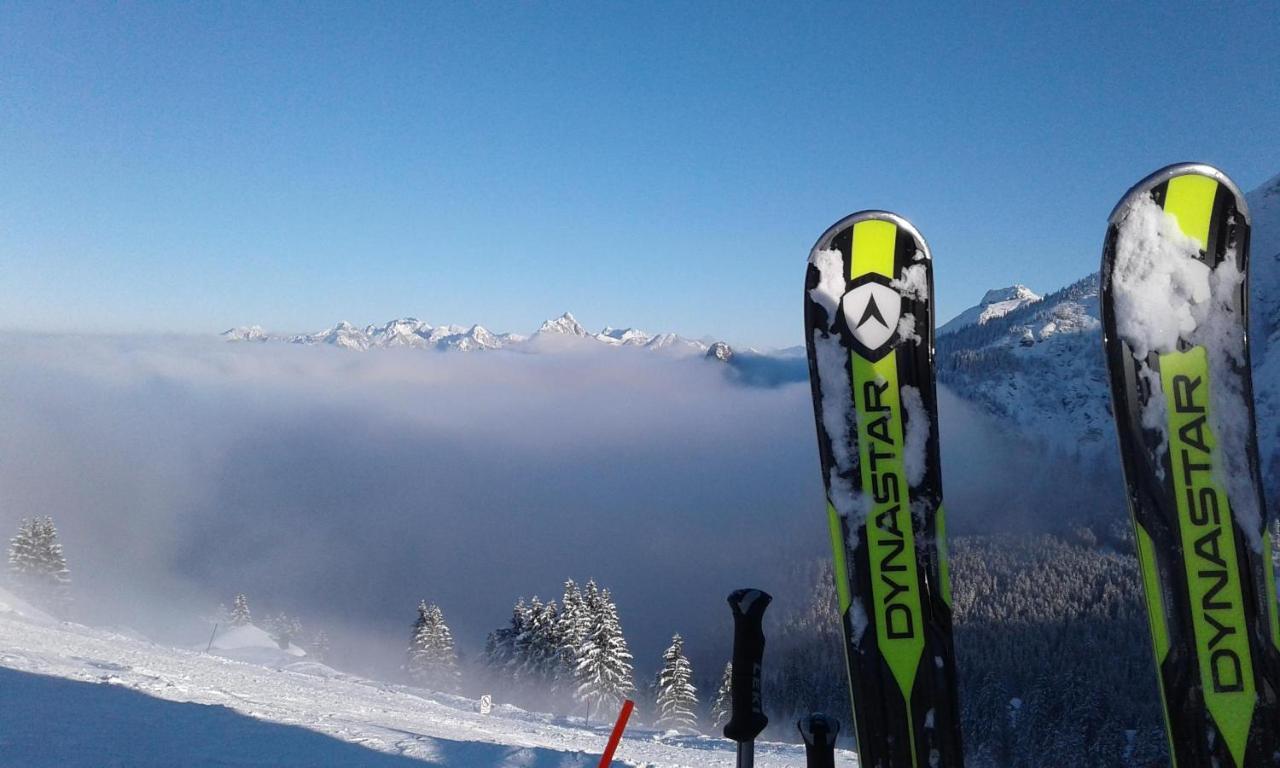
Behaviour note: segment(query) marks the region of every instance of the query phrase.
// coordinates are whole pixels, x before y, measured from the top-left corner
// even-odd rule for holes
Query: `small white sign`
[[[483,715],[487,715],[491,713],[492,709],[492,696],[489,694],[485,694],[480,697],[479,704],[479,712]]]

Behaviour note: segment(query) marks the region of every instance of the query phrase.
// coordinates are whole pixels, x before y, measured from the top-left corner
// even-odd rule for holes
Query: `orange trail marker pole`
[[[601,758],[598,768],[609,768],[618,744],[625,729],[628,720],[634,707],[634,702],[628,698],[624,702],[618,718],[610,736],[606,749]]]

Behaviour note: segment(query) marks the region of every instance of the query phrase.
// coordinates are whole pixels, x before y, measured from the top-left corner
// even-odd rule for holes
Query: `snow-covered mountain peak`
[[[648,343],[651,339],[650,335],[638,329],[632,328],[619,329],[607,326],[599,333],[595,335],[597,339],[606,343],[627,346],[640,346]]]
[[[1016,309],[1042,300],[1041,296],[1022,284],[1015,284],[1008,287],[987,290],[979,304],[964,311],[938,329],[938,335],[953,333],[962,328],[973,325],[983,325],[992,320],[1003,316]]]
[[[388,347],[425,347],[427,342],[424,336],[432,330],[431,325],[410,317],[390,321],[380,327],[370,326],[364,330],[372,345]]]
[[[537,334],[559,334],[568,336],[585,337],[590,335],[570,312],[566,312],[557,318],[545,321],[539,328]]]
[[[980,305],[984,306],[1011,300],[1036,301],[1043,298],[1021,283],[1009,287],[993,289],[986,292],[981,300]]]
[[[290,342],[305,344],[328,344],[347,349],[358,350],[367,350],[371,345],[369,334],[346,321],[341,321],[332,328],[313,334],[307,334],[290,338]]]
[[[266,341],[270,338],[261,326],[256,325],[231,328],[225,331],[220,334],[221,338],[229,341],[262,342]]]

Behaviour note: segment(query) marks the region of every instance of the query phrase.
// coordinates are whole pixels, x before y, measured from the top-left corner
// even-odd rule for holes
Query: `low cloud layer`
[[[371,668],[395,663],[420,598],[442,604],[463,650],[479,652],[486,633],[504,622],[517,595],[557,596],[563,578],[594,578],[613,589],[636,654],[656,657],[673,631],[704,637],[729,621],[723,595],[744,583],[767,586],[795,560],[827,552],[808,382],[763,389],[735,384],[716,363],[621,350],[541,355],[510,353],[458,354],[392,350],[359,353],[282,345],[237,345],[202,339],[24,337],[0,345],[0,526],[11,531],[21,516],[49,513],[59,523],[76,583],[77,614],[89,621],[137,626],[147,632],[197,632],[192,619],[242,590],[265,609],[289,611],[377,649]],[[965,404],[942,394],[945,485],[954,526],[976,530],[1023,524],[1019,516],[1055,497],[1063,474]]]

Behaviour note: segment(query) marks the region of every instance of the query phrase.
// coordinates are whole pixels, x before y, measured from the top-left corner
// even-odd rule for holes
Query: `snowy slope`
[[[936,339],[938,377],[958,394],[981,405],[986,411],[1016,424],[1026,434],[1040,438],[1063,452],[1089,454],[1103,448],[1110,450],[1113,431],[1101,344],[1097,274],[1087,277],[1036,302],[1026,304],[984,324],[967,326]]]
[[[591,333],[569,312],[545,322],[533,334],[495,333],[479,325],[468,326],[448,325],[435,326],[415,318],[408,317],[359,328],[345,321],[316,333],[285,336],[267,333],[260,326],[247,326],[229,329],[220,335],[224,340],[236,342],[285,342],[303,345],[328,345],[358,351],[379,348],[405,348],[468,351],[511,349],[526,351],[555,350],[579,346],[637,347],[681,355],[702,355],[708,350],[709,344],[671,333],[651,335],[634,328],[615,328],[607,326],[598,333]]]
[[[990,290],[984,295],[979,304],[964,311],[937,329],[937,335],[947,334],[971,325],[982,325],[994,319],[1001,317],[1022,306],[1039,301],[1043,298],[1019,283],[1009,287]]]
[[[609,724],[591,727],[502,705],[487,717],[476,713],[470,700],[357,678],[305,660],[273,668],[189,650],[167,647],[106,631],[51,620],[0,591],[0,675],[0,753],[0,764],[30,766],[202,766],[428,765],[473,768],[491,766],[577,768],[597,765]],[[617,764],[664,766],[724,766],[733,764],[733,744],[722,739],[663,735],[638,727],[629,729],[617,753]],[[803,748],[792,745],[758,743],[758,766],[775,768],[804,766]],[[853,766],[857,759],[846,753],[840,764]]]

